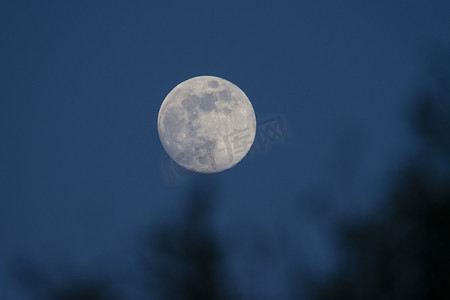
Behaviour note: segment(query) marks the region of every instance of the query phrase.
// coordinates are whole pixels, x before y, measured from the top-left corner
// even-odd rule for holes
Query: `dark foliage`
[[[112,289],[112,282],[108,281],[104,278],[91,278],[78,276],[69,278],[65,278],[63,282],[55,280],[54,276],[50,276],[43,267],[35,265],[36,263],[24,260],[20,260],[13,268],[15,277],[24,289],[31,295],[33,299],[52,300],[111,300],[118,299]]]
[[[373,219],[355,224],[348,224],[342,228],[342,245],[349,250],[349,255],[342,270],[326,288],[322,287],[316,294],[316,299],[362,299],[366,300],[375,299],[450,299],[450,136],[450,52],[441,47],[437,55],[434,54],[430,69],[434,80],[434,85],[427,89],[419,91],[416,101],[416,108],[414,112],[413,123],[422,141],[422,145],[418,155],[408,162],[404,169],[394,181],[389,197],[380,211]]]
[[[220,282],[220,269],[221,257],[212,228],[211,219],[216,200],[212,189],[205,186],[198,186],[192,190],[187,199],[187,206],[183,216],[168,223],[166,227],[159,228],[157,232],[150,234],[146,244],[143,248],[146,252],[142,254],[142,262],[145,267],[145,272],[150,280],[149,286],[153,291],[157,290],[164,299],[219,299],[223,298],[224,289]]]
[[[184,203],[185,207],[181,216],[173,216],[160,227],[152,229],[148,234],[140,250],[139,257],[142,268],[136,276],[125,276],[108,281],[101,277],[89,280],[87,276],[79,276],[74,279],[68,279],[63,276],[56,283],[52,276],[48,275],[44,268],[26,260],[21,260],[13,268],[15,277],[20,284],[34,299],[57,300],[102,300],[127,299],[117,286],[125,286],[139,292],[139,299],[151,299],[155,296],[159,299],[228,299],[225,295],[225,286],[221,278],[221,256],[214,235],[211,217],[214,211],[216,187],[209,182],[205,182],[192,189]],[[122,282],[125,277],[127,282]]]

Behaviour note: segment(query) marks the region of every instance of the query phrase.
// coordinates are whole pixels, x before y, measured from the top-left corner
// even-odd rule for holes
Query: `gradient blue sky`
[[[181,207],[187,190],[195,182],[204,178],[213,179],[220,187],[217,226],[219,232],[235,245],[230,265],[233,273],[248,295],[265,294],[283,298],[285,289],[283,276],[293,256],[304,262],[305,273],[326,274],[338,260],[333,250],[332,225],[343,218],[363,215],[371,211],[386,184],[386,175],[395,172],[396,162],[414,145],[407,124],[407,113],[415,86],[422,80],[423,70],[418,53],[419,45],[433,38],[450,45],[450,1],[378,1],[130,1],[4,1],[0,6],[0,242],[0,299],[26,299],[9,277],[8,265],[17,257],[31,257],[50,267],[84,271],[125,266],[131,261],[140,230]],[[273,141],[264,153],[256,148],[238,166],[219,174],[178,178],[175,184],[169,185],[162,163],[166,156],[159,140],[156,123],[159,108],[166,94],[180,82],[197,75],[212,75],[224,78],[238,85],[252,101],[258,122],[281,115],[290,142]],[[271,250],[266,264],[252,264],[252,256],[259,239]],[[315,219],[311,199],[327,214],[327,219]],[[280,245],[280,235],[286,244]]]

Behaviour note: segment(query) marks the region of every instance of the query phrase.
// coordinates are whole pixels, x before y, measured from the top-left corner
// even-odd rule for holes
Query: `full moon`
[[[243,91],[232,83],[222,78],[211,76],[199,76],[187,80],[177,85],[165,98],[160,108],[157,123],[159,136],[162,144],[167,153],[176,163],[189,170],[202,173],[211,173],[220,172],[236,165],[248,152],[253,143],[256,132],[256,117],[251,103]]]

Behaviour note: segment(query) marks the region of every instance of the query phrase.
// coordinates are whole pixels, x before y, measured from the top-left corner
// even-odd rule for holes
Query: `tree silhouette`
[[[189,193],[181,216],[173,216],[160,227],[150,229],[138,254],[140,265],[144,267],[136,274],[131,276],[125,272],[120,278],[112,276],[110,280],[103,276],[94,277],[90,276],[80,276],[68,278],[61,277],[54,281],[55,274],[48,274],[42,266],[38,266],[35,262],[26,260],[19,260],[13,269],[15,277],[20,284],[34,299],[57,300],[100,300],[129,299],[118,287],[125,285],[133,290],[138,291],[139,299],[188,299],[228,299],[225,295],[226,289],[222,280],[221,255],[215,237],[211,218],[214,211],[216,186],[210,182],[205,182],[196,184]]]
[[[38,265],[34,262],[23,259],[18,261],[15,265],[13,269],[15,277],[25,291],[29,293],[34,299],[51,300],[110,300],[119,299],[115,293],[112,282],[104,278],[88,276],[68,276],[62,280],[55,280],[55,276],[47,273],[43,267]]]
[[[176,218],[164,228],[160,228],[154,233],[150,234],[143,249],[142,262],[150,279],[149,286],[152,290],[157,290],[164,299],[222,299],[225,295],[225,289],[221,279],[221,256],[211,223],[211,219],[216,200],[212,188],[205,185],[199,185],[192,189],[187,200],[187,208],[181,218]]]
[[[398,177],[394,179],[391,191],[386,201],[374,218],[362,222],[343,225],[342,231],[342,245],[349,250],[343,268],[329,285],[316,291],[314,298],[322,300],[331,299],[409,299],[450,299],[450,120],[450,51],[443,46],[435,47],[430,69],[433,81],[430,87],[421,90],[417,93],[412,121],[415,129],[419,135],[421,145],[417,155],[406,164]]]

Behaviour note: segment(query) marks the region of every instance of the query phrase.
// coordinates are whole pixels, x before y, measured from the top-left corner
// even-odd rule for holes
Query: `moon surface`
[[[228,169],[237,164],[248,152],[253,143],[256,132],[256,118],[252,105],[244,92],[231,82],[215,76],[199,76],[187,80],[179,84],[166,96],[160,108],[157,123],[159,136],[162,144],[167,153],[176,163],[189,170],[202,173],[215,173]]]

